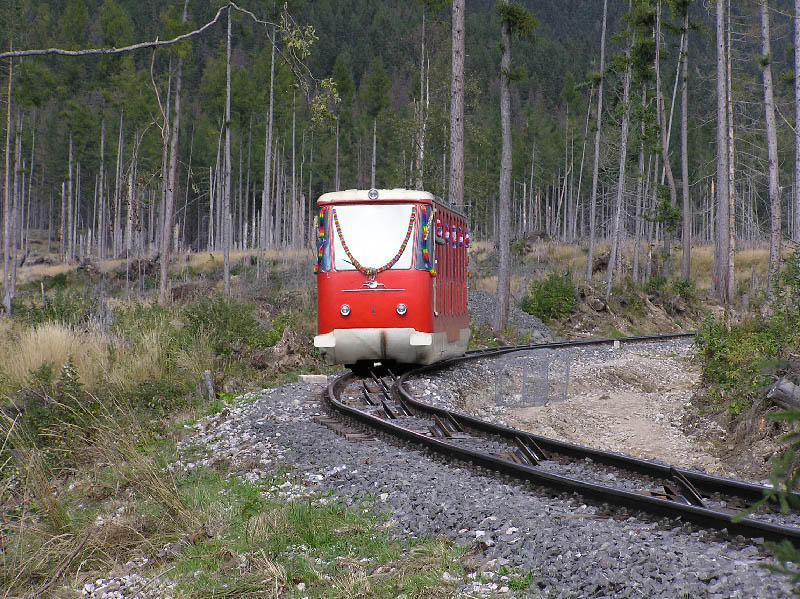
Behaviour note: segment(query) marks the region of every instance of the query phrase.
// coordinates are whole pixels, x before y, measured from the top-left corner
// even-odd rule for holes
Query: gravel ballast
[[[759,598],[791,596],[790,587],[782,578],[768,572],[762,566],[770,561],[757,546],[719,539],[718,533],[699,530],[675,522],[625,516],[605,517],[606,511],[575,496],[551,496],[534,488],[475,472],[461,464],[450,464],[424,451],[401,444],[350,442],[312,419],[322,413],[322,386],[297,383],[262,393],[255,400],[198,423],[193,433],[181,443],[183,447],[206,447],[207,456],[173,467],[190,468],[222,462],[238,475],[254,480],[266,477],[279,465],[292,467],[292,479],[267,491],[291,501],[313,496],[324,502],[339,499],[349,505],[360,505],[365,498],[374,498],[373,509],[390,513],[392,529],[396,536],[416,537],[440,534],[475,548],[474,570],[497,570],[503,566],[533,572],[532,591],[549,598],[586,597],[646,597]],[[466,593],[472,581],[464,580]]]
[[[521,334],[530,336],[532,343],[551,341],[555,339],[554,333],[538,318],[523,311],[512,301],[509,306],[508,319],[508,327],[515,330]],[[484,326],[493,327],[497,309],[497,300],[495,295],[486,291],[471,289],[468,292],[468,306],[471,320]]]

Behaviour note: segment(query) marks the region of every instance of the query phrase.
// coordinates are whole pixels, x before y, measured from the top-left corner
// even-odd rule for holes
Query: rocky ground
[[[526,313],[512,302],[509,307],[508,326],[524,337],[529,337],[532,343],[552,341],[554,336],[551,330],[536,316]],[[470,289],[468,293],[468,305],[471,319],[473,323],[488,327],[494,327],[494,318],[497,311],[497,301],[495,295],[486,291]]]
[[[395,444],[346,441],[312,419],[321,412],[322,386],[292,384],[264,393],[254,400],[197,424],[182,445],[194,456],[200,448],[202,457],[174,465],[178,468],[195,468],[198,464],[223,465],[234,475],[255,479],[266,477],[278,466],[291,468],[292,478],[268,491],[289,500],[342,501],[352,507],[371,497],[373,509],[391,514],[388,524],[398,536],[444,535],[472,547],[464,564],[471,575],[462,580],[462,595],[525,596],[556,598],[579,597],[666,597],[749,598],[790,596],[790,589],[782,580],[761,567],[769,561],[758,546],[719,539],[715,534],[664,521],[621,515],[609,518],[602,506],[587,505],[577,496],[552,496],[543,490],[505,481],[445,462],[418,449]],[[496,572],[504,566],[534,573],[532,589],[522,594],[504,587]]]
[[[700,371],[694,359],[691,339],[666,342],[622,344],[618,349],[613,346],[534,351],[511,354],[503,359],[481,360],[427,377],[414,383],[415,389],[424,399],[539,434],[601,449],[615,451],[721,475],[746,477],[753,472],[735,463],[721,460],[715,448],[726,433],[715,421],[698,417],[692,407],[691,399],[700,378]],[[763,456],[753,456],[754,460],[763,463]]]
[[[290,473],[265,491],[288,501],[340,502],[388,514],[387,527],[399,537],[445,536],[470,548],[464,559],[465,576],[446,574],[443,583],[459,586],[459,597],[624,598],[767,598],[792,596],[786,580],[763,569],[772,560],[762,546],[682,525],[584,503],[580,496],[555,495],[544,489],[505,481],[399,443],[347,441],[313,419],[322,414],[323,385],[296,383],[250,395],[235,405],[188,428],[180,449],[184,458],[170,467],[190,470],[206,464],[250,480],[270,480],[276,471]],[[691,340],[661,343],[522,352],[499,360],[480,360],[411,383],[419,398],[548,436],[715,473],[753,478],[752,471],[720,456],[716,448],[726,431],[691,409],[690,401],[700,373],[693,360]],[[146,580],[129,573],[126,577],[109,576],[83,588],[84,596],[99,599],[173,596],[170,578]],[[554,339],[553,333],[536,318],[512,306],[509,324],[534,342]],[[473,322],[490,324],[497,306],[493,294],[472,290],[468,298]],[[507,568],[519,574],[532,573],[532,587],[523,591],[510,589]]]

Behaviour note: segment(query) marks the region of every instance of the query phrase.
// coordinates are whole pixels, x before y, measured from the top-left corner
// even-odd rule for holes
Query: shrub
[[[666,279],[662,276],[653,276],[646,282],[645,287],[645,291],[648,293],[658,293],[663,292],[666,287],[667,283]]]
[[[192,336],[204,335],[208,337],[212,349],[217,355],[228,356],[236,349],[245,344],[255,348],[271,347],[279,341],[284,328],[292,323],[288,317],[277,317],[270,328],[265,327],[255,318],[253,306],[217,295],[200,300],[184,308],[185,333]]]
[[[13,301],[12,312],[16,318],[26,324],[35,326],[47,322],[53,322],[68,325],[76,325],[88,321],[93,309],[94,301],[84,293],[76,291],[68,291],[59,289],[53,293],[48,294],[43,305],[39,299],[28,298],[24,299],[20,298]]]
[[[544,320],[556,320],[565,318],[573,312],[577,299],[577,291],[569,273],[551,272],[547,279],[531,282],[528,292],[522,301],[522,309]]]
[[[697,290],[694,282],[690,280],[688,281],[677,280],[672,283],[673,292],[689,303],[696,300],[697,296]]]

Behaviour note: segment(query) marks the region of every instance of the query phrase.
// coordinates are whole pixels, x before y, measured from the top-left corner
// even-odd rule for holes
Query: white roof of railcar
[[[377,189],[378,195],[376,200],[370,199],[368,195],[369,190],[363,189],[353,189],[335,192],[326,193],[319,197],[317,203],[338,202],[347,202],[351,201],[360,202],[365,202],[387,200],[427,200],[434,201],[435,197],[430,193],[423,191],[398,188],[394,189]]]

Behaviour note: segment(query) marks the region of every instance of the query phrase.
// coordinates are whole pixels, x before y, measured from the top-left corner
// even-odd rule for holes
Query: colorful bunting
[[[429,237],[430,221],[428,211],[428,207],[425,205],[420,205],[421,220],[422,228],[422,253],[426,268],[432,277],[436,277],[436,272],[432,265],[429,250]]]
[[[369,277],[390,269],[395,265],[405,251],[413,230],[416,217],[416,211],[412,210],[406,235],[398,251],[392,259],[386,264],[378,268],[365,267],[358,262],[352,254],[344,238],[335,208],[332,208],[333,221],[340,241],[346,255],[353,266],[359,271]]]

